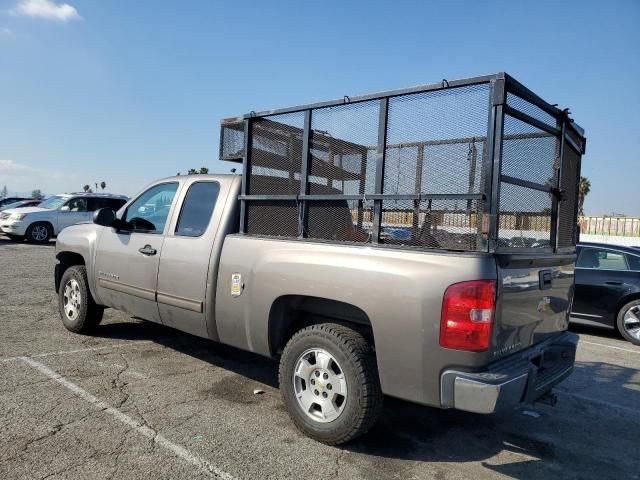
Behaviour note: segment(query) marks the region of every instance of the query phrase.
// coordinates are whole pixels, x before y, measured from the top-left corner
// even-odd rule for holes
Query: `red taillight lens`
[[[447,348],[471,351],[483,351],[489,348],[491,328],[493,321],[495,305],[495,280],[477,280],[450,285],[445,292],[442,306],[440,330],[440,346]]]

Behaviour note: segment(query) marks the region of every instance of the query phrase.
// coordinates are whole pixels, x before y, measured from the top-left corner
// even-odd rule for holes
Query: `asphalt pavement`
[[[81,336],[65,331],[59,318],[53,286],[54,247],[13,243],[0,236],[0,479],[104,478],[109,479],[181,479],[210,478],[235,479],[328,478],[361,479],[556,478],[639,479],[640,471],[640,348],[625,342],[613,332],[573,327],[581,336],[575,373],[557,389],[560,402],[554,407],[539,404],[489,416],[427,408],[388,398],[381,419],[369,434],[341,448],[324,446],[300,434],[285,413],[277,386],[276,362],[109,310],[94,336]]]

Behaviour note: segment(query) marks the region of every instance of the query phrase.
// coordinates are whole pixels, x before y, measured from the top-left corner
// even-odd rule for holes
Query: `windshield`
[[[54,210],[58,208],[64,204],[67,200],[67,198],[58,196],[54,196],[42,202],[39,206],[39,207],[47,209]]]

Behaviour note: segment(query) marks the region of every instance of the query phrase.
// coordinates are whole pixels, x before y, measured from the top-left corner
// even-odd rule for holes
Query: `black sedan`
[[[625,339],[640,346],[640,249],[633,247],[626,247],[595,243],[579,243],[577,251],[574,298],[570,321],[592,325],[616,328]]]

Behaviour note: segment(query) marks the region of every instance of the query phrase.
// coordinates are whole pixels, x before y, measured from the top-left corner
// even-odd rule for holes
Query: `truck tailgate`
[[[493,359],[521,350],[566,330],[568,325],[568,312],[572,300],[573,290],[575,255],[552,255],[546,256],[519,254],[496,254],[498,276],[496,309],[491,352]]]

